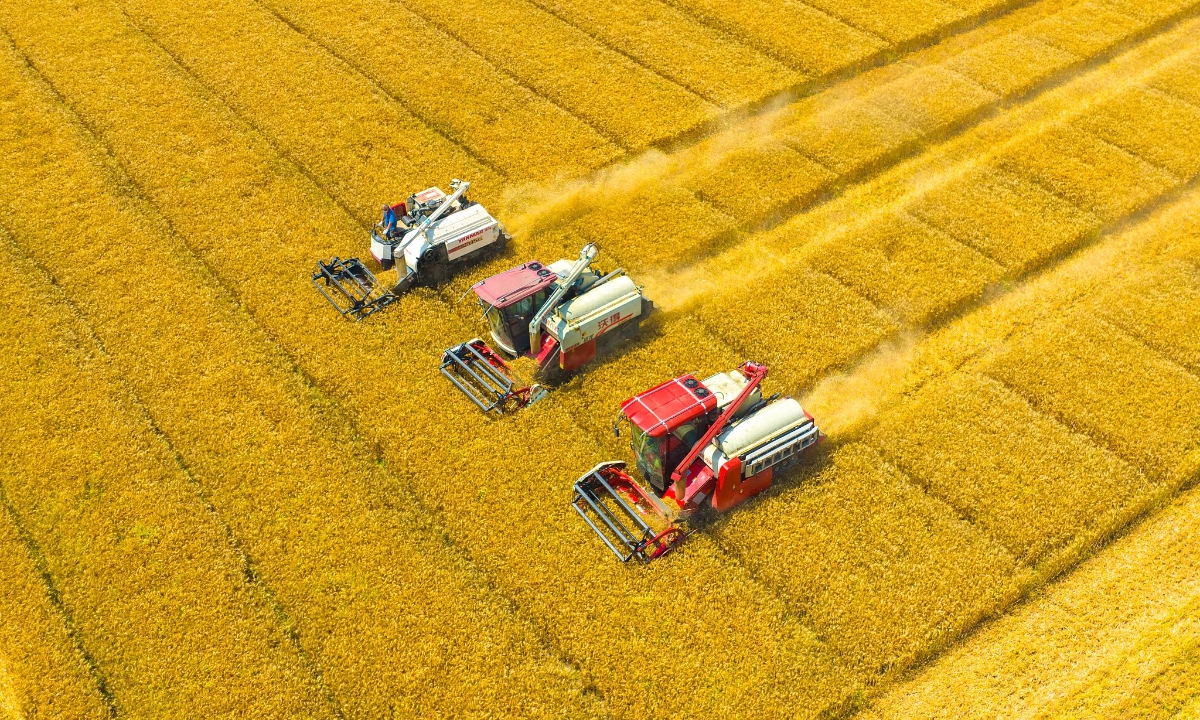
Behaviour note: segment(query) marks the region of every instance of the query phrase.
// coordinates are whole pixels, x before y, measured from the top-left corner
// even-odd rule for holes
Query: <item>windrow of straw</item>
[[[144,205],[129,202],[119,182],[107,176],[99,150],[7,53],[2,66],[6,86],[3,191],[8,199],[0,218],[25,250],[44,265],[82,313],[191,473],[207,498],[286,619],[286,625],[345,712],[352,715],[408,714],[453,717],[477,715],[584,715],[580,674],[547,651],[535,634],[418,513],[409,493],[378,466],[377,459],[238,307]],[[265,231],[276,221],[266,208],[285,206],[320,207],[306,218],[333,233],[353,224],[326,200],[323,206],[296,176],[254,185],[272,169],[244,148],[199,153],[218,166],[211,175],[195,166],[193,136],[180,134],[187,162],[182,166],[143,165],[188,196],[207,186],[253,197],[240,206],[223,201],[211,206],[212,238],[235,244],[230,217],[254,218]],[[156,107],[138,106],[151,117],[170,116],[177,125],[218,143],[230,126],[190,124],[190,111],[209,107],[169,72],[166,58],[128,42],[135,37],[101,7],[108,24],[93,25],[95,7],[74,12],[77,45],[55,44],[77,79],[90,77],[88,61],[67,51],[82,50],[90,61],[104,66],[116,58],[130,78],[109,76],[135,93],[155,88]],[[177,640],[172,653],[141,642],[147,658],[130,651],[108,659],[114,675],[132,673],[144,662],[171,664],[203,681],[205,673],[176,656],[194,655],[195,663],[215,662],[188,637],[211,631],[235,646],[205,639],[215,653],[251,672],[248,682],[221,681],[205,687],[234,704],[274,698],[267,668],[285,669],[282,662],[247,658],[235,643],[249,644],[254,634],[238,627],[218,632],[220,605],[206,598],[204,614],[176,613],[176,625],[148,617],[145,624]],[[114,631],[140,599],[134,593],[96,611],[96,623],[83,628],[88,642],[119,641]],[[85,577],[136,579],[137,556],[125,563],[75,565]],[[153,565],[155,572],[174,571],[172,591],[202,597],[200,583],[184,576],[182,565]],[[147,539],[195,535],[151,518],[142,522]],[[121,685],[128,702],[164,686],[144,679]],[[187,705],[191,693],[177,692],[178,715],[206,715],[205,704]],[[87,459],[93,448],[67,432],[57,436]],[[303,277],[297,286],[317,297],[309,315],[332,313]],[[63,467],[27,458],[20,465],[62,475]],[[171,146],[162,135],[144,146],[160,159]],[[125,527],[128,550],[153,546]],[[174,180],[189,171],[216,181],[187,184]],[[123,479],[129,474],[121,467],[104,466],[99,476]],[[79,562],[88,546],[82,540],[63,555]],[[114,93],[92,96],[111,109],[123,101]],[[124,438],[106,442],[118,464]],[[171,510],[165,501],[159,508],[146,488],[146,502],[159,513]],[[128,128],[142,142],[137,128],[154,126],[148,119]],[[62,238],[79,238],[86,227],[86,243],[64,244]],[[264,231],[258,251],[274,244]],[[231,578],[242,582],[242,568],[233,568]],[[440,335],[459,332],[449,324]]]
[[[264,717],[334,717],[263,593],[247,580],[250,571],[169,451],[127,395],[83,327],[28,262],[18,260],[7,237],[0,237],[0,306],[2,314],[0,385],[7,389],[0,417],[6,440],[0,454],[0,489],[10,520],[19,523],[82,647],[115,707],[136,716],[249,714]],[[102,222],[103,214],[89,213],[84,196],[76,198],[75,219]],[[80,694],[83,678],[71,685],[84,711],[94,698]],[[59,182],[83,191],[84,182],[61,171]],[[12,115],[5,111],[4,136],[13,136]],[[6,152],[5,174],[15,171]]]

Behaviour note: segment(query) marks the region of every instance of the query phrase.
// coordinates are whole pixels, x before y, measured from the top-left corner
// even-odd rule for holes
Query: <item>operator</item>
[[[390,205],[384,204],[382,210],[382,217],[381,224],[383,227],[383,233],[385,237],[392,237],[396,234],[397,217],[395,211]]]

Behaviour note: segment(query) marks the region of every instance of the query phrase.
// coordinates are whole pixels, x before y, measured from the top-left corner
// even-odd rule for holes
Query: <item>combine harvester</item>
[[[588,363],[611,344],[636,334],[642,320],[652,312],[653,305],[621,268],[602,275],[591,267],[597,253],[595,245],[587,244],[575,263],[563,259],[548,266],[534,260],[488,278],[472,286],[490,328],[492,339],[502,352],[497,352],[478,337],[450,348],[442,354],[441,371],[483,411],[505,412],[523,407],[545,396],[545,389],[537,384],[519,385],[506,358],[528,357],[536,361],[535,379],[550,383]]]
[[[624,461],[601,462],[574,483],[573,507],[623,563],[633,558],[645,563],[667,554],[690,534],[687,519],[707,504],[722,513],[771,487],[774,472],[795,462],[802,451],[818,442],[822,436],[813,418],[792,397],[762,397],[760,386],[768,367],[748,361],[737,369],[699,380],[689,373],[664,383],[623,402],[614,431],[619,437],[620,420],[628,422],[637,468],[651,489],[647,490],[626,472]]]
[[[511,237],[500,223],[482,206],[465,197],[471,183],[455,179],[450,182],[454,194],[447,196],[440,188],[434,187],[412,195],[404,202],[383,207],[381,221],[371,230],[371,253],[384,270],[389,270],[399,258],[403,258],[403,272],[391,289],[380,289],[376,276],[357,258],[343,259],[336,257],[326,262],[319,261],[311,282],[344,317],[357,321],[381,310],[419,282],[429,285],[440,283],[467,262],[502,251]]]

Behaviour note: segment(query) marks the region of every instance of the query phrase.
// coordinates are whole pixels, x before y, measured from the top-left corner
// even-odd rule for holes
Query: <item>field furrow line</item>
[[[8,498],[3,482],[0,482],[0,503],[4,510],[3,530],[4,576],[8,590],[19,588],[26,591],[27,605],[6,616],[4,627],[7,641],[21,630],[19,614],[36,612],[38,594],[51,606],[41,619],[47,626],[42,637],[24,637],[21,645],[13,645],[11,649],[28,655],[24,669],[30,675],[47,684],[56,680],[63,685],[58,693],[44,687],[25,688],[25,692],[14,698],[15,703],[30,702],[30,712],[40,712],[44,701],[50,713],[76,712],[78,717],[119,717],[118,706],[107,686],[107,681],[86,647],[68,608],[64,607],[61,595],[38,544],[21,522],[21,517]],[[44,644],[60,631],[65,635],[65,643],[70,645],[69,655],[62,646],[45,649]],[[39,581],[37,586],[30,588],[15,575],[23,569],[36,575]],[[69,677],[75,673],[63,665],[70,666],[73,661],[79,661],[86,679]],[[18,703],[13,717],[22,717],[22,707]],[[55,667],[45,667],[41,662],[53,662]],[[44,653],[52,656],[46,659],[35,656]],[[64,672],[68,677],[53,677],[59,673]]]
[[[638,151],[712,120],[720,114],[719,109],[683,87],[655,75],[614,52],[596,45],[593,39],[529,3],[519,2],[498,5],[479,0],[463,0],[454,9],[432,0],[403,0],[402,5],[500,67],[505,67],[524,84],[556,99],[560,103],[623,138],[624,144]],[[516,49],[513,39],[523,37],[533,40]],[[608,77],[621,76],[621,83],[606,83]]]
[[[636,3],[625,0],[606,4],[595,0],[529,0],[536,6],[636,64],[686,88],[717,106],[727,109],[736,108],[794,86],[804,78],[727,36],[723,37],[662,2]]]
[[[882,39],[864,34],[826,13],[803,3],[789,3],[789,8],[803,9],[802,17],[793,18],[791,22],[780,22],[788,14],[786,10],[765,22],[757,18],[766,3],[755,3],[756,8],[732,20],[718,10],[720,6],[710,2],[687,0],[663,0],[669,5],[722,33],[793,69],[812,77],[820,77],[830,66],[841,69],[887,46]],[[817,39],[822,45],[816,52],[793,46],[784,39],[791,37],[806,40]],[[770,20],[775,22],[776,37],[772,37]],[[845,44],[849,49],[835,50],[838,44]],[[826,39],[832,33],[836,40]],[[826,59],[826,55],[833,55],[835,59]]]
[[[478,153],[465,137],[458,136],[451,130],[402,97],[388,90],[379,80],[315,35],[305,30],[270,4],[261,0],[252,0],[255,6],[261,8],[298,35],[304,38],[368,82],[378,93],[397,105],[422,123],[447,143],[456,147],[479,166],[487,169],[503,179],[507,179],[507,172],[499,167],[490,159]]]
[[[40,382],[17,384],[11,376],[4,379],[12,405],[6,426],[18,448],[7,451],[3,498],[76,642],[113,716],[131,714],[228,712],[235,706],[268,716],[323,716],[322,705],[300,671],[268,609],[246,589],[240,568],[207,512],[192,499],[176,467],[111,383],[102,359],[61,307],[56,307],[34,269],[5,247],[8,332],[4,343],[17,359],[39,356]],[[63,385],[75,388],[69,409],[47,395]]]
[[[173,406],[180,398],[163,394],[163,386],[148,385],[137,366],[144,361],[130,354],[129,336],[139,340],[139,333],[119,326],[106,332],[110,352],[120,345],[127,377],[140,383],[142,397],[149,403],[153,397],[157,418],[181,451],[186,443],[194,472],[211,484],[213,501],[220,496],[222,505],[234,508],[222,514],[232,523],[237,522],[260,572],[290,608],[303,637],[312,638],[316,646],[313,655],[322,659],[326,681],[341,685],[340,697],[353,696],[350,701],[356,707],[379,702],[379,693],[387,694],[389,704],[406,703],[416,711],[436,712],[447,705],[470,708],[472,703],[481,703],[490,708],[518,705],[530,695],[513,688],[501,689],[509,681],[481,680],[478,675],[489,672],[487,663],[475,668],[462,666],[483,657],[471,647],[475,642],[489,645],[488,658],[497,656],[497,649],[514,652],[519,664],[525,666],[517,682],[536,685],[541,706],[552,713],[556,705],[547,694],[548,690],[565,689],[572,684],[571,673],[523,645],[533,640],[523,637],[520,623],[506,620],[490,600],[484,600],[468,571],[463,577],[455,575],[465,571],[460,560],[439,557],[438,541],[426,541],[422,523],[412,519],[405,520],[407,504],[402,493],[397,497],[398,483],[381,483],[388,489],[381,498],[363,503],[368,506],[382,506],[384,510],[344,507],[351,499],[344,494],[330,499],[320,486],[310,489],[290,483],[282,495],[272,495],[270,481],[305,477],[315,466],[348,478],[369,478],[380,470],[360,449],[338,449],[340,444],[320,437],[323,430],[314,427],[307,436],[282,438],[289,447],[286,455],[265,463],[228,467],[222,464],[236,459],[220,460],[221,453],[212,454],[211,444],[224,438],[226,433],[216,430],[199,435],[179,416],[180,409]],[[396,630],[388,625],[387,614],[373,621],[382,608],[427,607],[423,611],[407,613],[415,618],[430,616],[427,601],[415,597],[405,600],[395,597],[393,574],[401,570],[421,588],[448,588],[456,593],[458,607],[441,604],[432,619],[448,623],[442,630],[421,632],[419,625],[410,626],[405,632],[417,633],[417,637],[440,637],[459,646],[450,657],[440,659],[425,657],[473,686],[470,694],[455,694],[452,686],[444,689],[454,697],[433,697],[426,692],[420,698],[408,690],[414,682],[420,683],[422,644],[410,640],[397,644],[393,642]],[[322,599],[320,587],[329,581],[343,587],[355,574],[341,578],[338,573],[382,572],[369,566],[370,560],[382,552],[388,553],[387,561],[380,560],[378,568],[387,567],[377,591],[385,595],[371,602],[371,611],[365,615],[354,611],[368,599],[346,598],[340,603],[335,595]],[[266,385],[254,391],[242,386],[239,397],[229,397],[210,391],[204,401],[216,406],[217,416],[230,411],[230,402],[238,401],[231,414],[242,417],[239,432],[254,431],[266,421],[275,428],[280,428],[280,420],[261,417],[255,420],[256,407],[285,408],[296,401],[265,398],[249,406],[250,417],[246,417],[245,397],[266,390]],[[373,691],[364,692],[360,686],[346,692],[348,669],[372,657],[381,660],[407,656],[407,661],[391,671],[383,669],[371,673]],[[152,245],[122,247],[124,252],[141,252],[144,258],[128,267],[149,267],[151,272],[178,272],[170,260],[158,257],[163,251]],[[288,545],[276,549],[273,542],[286,539],[287,544],[298,548],[307,566],[316,561],[315,575],[308,576],[303,566],[293,571],[279,561],[279,551]],[[322,625],[346,637],[362,638],[345,649],[358,659],[351,662],[338,661],[336,657],[343,649],[325,642]],[[184,372],[184,377],[176,380],[186,386],[197,381],[187,373],[207,372],[223,378],[224,373],[213,370],[208,362],[201,362],[194,371],[191,367],[194,362],[171,366],[170,372]],[[286,518],[290,516],[302,526],[315,522],[320,534],[295,536],[287,530]],[[225,301],[218,296],[214,299],[171,303],[179,308],[198,308],[221,307]],[[381,546],[364,545],[351,535],[348,539],[341,528],[349,522]],[[382,643],[392,650],[381,655],[366,651],[355,652],[356,643]],[[185,325],[192,332],[204,332],[217,316],[208,315],[208,321],[195,318]],[[178,336],[178,331],[168,331],[173,347],[195,349],[194,342]],[[249,496],[250,486],[236,486],[238,478],[262,476],[268,474]],[[88,303],[91,315],[111,313],[94,295]],[[248,372],[262,365],[262,357],[252,360],[240,361],[232,365]],[[272,518],[267,527],[261,526],[263,509],[273,507],[283,515]],[[311,543],[327,536],[335,540],[340,537],[341,544],[317,549]],[[403,544],[416,541],[422,552],[431,554],[428,563],[411,554],[417,549]],[[217,333],[230,338],[244,336],[247,332],[237,330],[235,326]],[[60,266],[59,271],[75,277],[87,268]],[[71,279],[76,292],[97,292],[86,285]],[[575,702],[568,693],[559,695],[557,701],[571,707]],[[357,623],[357,627],[345,627],[346,621],[329,622],[339,615]],[[157,368],[148,373],[151,380],[158,378],[165,369]],[[287,388],[289,374],[284,371],[277,382]],[[335,603],[336,608],[324,613],[321,604]],[[177,294],[187,285],[163,288]],[[299,387],[295,392],[302,398],[312,394]],[[388,526],[400,526],[394,531],[380,527],[381,522]],[[261,341],[251,341],[248,347],[262,346]],[[481,623],[494,623],[496,628],[481,627]],[[269,361],[265,366],[269,373],[275,365]],[[294,462],[301,462],[301,468],[287,467]],[[304,412],[322,414],[317,407]],[[307,457],[313,451],[323,460]],[[396,534],[410,536],[402,543]],[[95,52],[99,44],[92,43],[90,52]],[[283,425],[289,427],[296,423],[289,419]],[[347,218],[338,221],[345,230]],[[331,515],[326,511],[337,508],[341,510]],[[336,565],[347,566],[345,571],[338,571]],[[361,458],[360,464],[354,467],[355,457]],[[529,708],[513,711],[527,714]],[[283,457],[294,459],[280,463]],[[297,434],[289,429],[288,436]],[[323,497],[313,497],[314,491]]]
[[[492,578],[534,616],[571,611],[575,604],[546,606],[547,597],[577,597],[580,606],[594,608],[586,618],[544,623],[549,628],[573,627],[583,635],[555,634],[567,651],[591,667],[610,705],[614,694],[644,708],[676,701],[642,693],[640,681],[629,684],[630,658],[621,656],[620,648],[646,660],[634,662],[639,672],[653,672],[652,658],[664,651],[677,653],[716,674],[729,665],[730,653],[741,653],[741,644],[721,622],[694,616],[694,608],[704,608],[714,592],[726,597],[721,617],[736,617],[736,627],[749,628],[772,645],[769,662],[754,673],[752,686],[759,690],[782,673],[795,680],[775,689],[774,694],[753,696],[760,707],[779,701],[780,692],[819,707],[847,692],[836,666],[804,630],[791,623],[773,625],[783,610],[756,591],[743,597],[748,581],[699,543],[689,557],[697,572],[711,579],[704,589],[664,577],[633,576],[607,562],[584,568],[573,559],[583,539],[561,497],[558,475],[576,470],[568,467],[543,477],[545,491],[530,495],[527,478],[494,478],[485,465],[465,465],[495,460],[499,452],[488,440],[496,425],[473,415],[464,418],[455,407],[423,408],[421,414],[397,421],[396,426],[378,427],[376,407],[394,406],[393,397],[441,385],[435,368],[398,359],[407,370],[386,393],[364,373],[369,370],[344,363],[346,343],[367,342],[358,351],[371,355],[367,347],[403,348],[415,360],[435,356],[444,337],[457,335],[448,316],[444,330],[430,333],[429,322],[442,314],[418,292],[394,310],[394,321],[354,326],[359,335],[345,333],[341,323],[315,326],[305,318],[330,311],[306,283],[310,257],[328,238],[293,235],[310,249],[295,256],[301,266],[272,275],[259,273],[238,280],[243,290],[260,290],[242,295],[248,308],[290,343],[320,386],[337,388],[347,410],[368,428],[385,458],[409,468],[404,485],[414,485],[439,508],[474,517],[478,525],[447,524],[455,539],[471,549],[472,557],[489,569]],[[213,205],[204,205],[191,198],[195,184],[182,189],[172,180],[179,171],[142,174],[143,188],[166,200],[158,203],[183,233],[196,233],[199,251],[215,236],[209,217],[227,217],[230,207],[240,207],[248,201],[225,183],[203,185],[220,194]],[[644,607],[645,616],[633,624],[648,633],[661,622],[664,609],[677,621],[711,639],[700,646],[686,640],[693,632],[659,640],[660,647],[624,645],[616,641],[593,645],[594,638],[629,632],[630,608],[609,607],[604,599],[635,593],[700,593],[694,601],[667,608]],[[476,478],[480,487],[443,486],[440,465],[414,465],[438,460],[438,452],[425,444],[422,428],[454,432],[462,455],[453,461],[464,477]],[[569,440],[531,450],[515,444],[498,449],[515,466],[529,453],[547,457],[581,458],[592,455],[585,441]],[[194,158],[193,148],[178,156],[168,153],[174,143],[165,136],[155,138],[152,168],[175,158]],[[145,123],[119,123],[104,129],[123,154],[138,148],[121,137]],[[503,538],[522,537],[543,547],[551,543],[558,550],[547,557],[532,557],[517,544]],[[206,256],[223,264],[225,273],[244,265],[231,256],[209,251]],[[338,221],[337,241],[357,244],[359,234]],[[511,496],[529,497],[528,507],[515,514],[503,504]],[[552,411],[540,421],[561,428],[570,426],[569,417]],[[419,310],[427,319],[423,328],[395,321]],[[293,301],[263,305],[256,297],[276,296],[280,290]],[[397,481],[379,485],[394,494],[401,483]],[[702,682],[718,688],[720,680],[715,676]],[[549,576],[557,586],[549,591],[543,586]],[[740,702],[734,698],[714,698],[708,702]],[[144,165],[135,160],[127,165],[133,172]],[[239,212],[239,217],[258,218],[257,212]],[[252,245],[240,250],[257,253],[261,248]],[[182,117],[181,108],[175,107],[172,117]],[[226,146],[222,159],[233,151]],[[137,105],[117,104],[128,110]]]
[[[360,0],[352,7],[335,7],[309,0],[264,0],[271,12],[383,89],[392,98],[406,98],[409,111],[462,144],[469,145],[503,171],[508,182],[543,182],[562,173],[574,176],[601,166],[625,154],[621,139],[524,84],[507,71],[409,11],[384,0]],[[397,68],[389,48],[395,37],[405,37],[407,54],[404,68]]]
[[[643,59],[611,42],[589,27],[573,21],[564,13],[552,5],[536,0],[527,0],[530,4],[591,39],[598,45],[624,58],[630,63],[639,67],[651,74],[680,87],[714,105],[722,107],[727,105],[712,93],[696,86],[694,82],[678,74],[654,67]]]
[[[170,436],[162,430],[151,412],[127,378],[114,371],[108,379],[109,383],[117,387],[136,411],[139,421],[145,423],[153,435],[164,447],[215,525],[219,527],[231,552],[235,555],[246,583],[257,591],[294,649],[302,664],[329,705],[334,717],[345,718],[339,702],[323,678],[320,670],[302,645],[294,622],[269,586],[264,582],[242,542],[214,504],[210,493],[195,476],[184,457],[177,450]],[[20,246],[1,225],[0,232],[11,244],[11,254],[26,267],[26,273],[38,275],[47,287],[43,293],[68,311],[75,327],[82,331],[106,366],[113,369],[119,367],[87,318],[47,270],[22,250]],[[111,152],[104,148],[109,157]]]
[[[1089,10],[1087,3],[1075,3],[1060,9],[1057,4],[1038,3],[1003,19],[1007,30],[998,36],[988,27],[921,54],[907,63],[868,73],[842,87],[749,120],[664,160],[632,165],[627,171],[606,173],[566,191],[550,191],[547,200],[533,205],[513,224],[534,234],[586,227],[614,206],[647,207],[642,216],[654,232],[620,240],[616,250],[627,266],[653,269],[658,258],[649,249],[670,239],[689,263],[720,266],[722,252],[710,262],[698,262],[714,252],[761,240],[763,234],[750,231],[779,226],[798,213],[818,209],[907,159],[930,154],[929,143],[951,143],[986,120],[994,126],[1048,92],[1188,20],[1200,7],[1198,2],[1153,4],[1132,26],[1080,46],[1073,27]],[[676,188],[702,199],[726,217],[724,223],[703,236],[688,228],[686,216],[654,205],[652,195]],[[1015,77],[1001,77],[994,67],[1007,63],[1017,68]],[[752,234],[716,243],[716,234],[736,231]],[[1058,49],[1049,42],[1060,43],[1074,51]],[[779,179],[772,184],[761,180],[772,175]]]
[[[507,179],[509,172],[501,168],[492,160],[480,154],[465,137],[459,135],[401,96],[388,90],[378,79],[324,41],[312,33],[308,32],[269,3],[262,0],[251,0],[254,5],[269,13],[274,18],[358,75],[368,82],[375,90],[418,120],[449,144],[455,146],[474,162],[492,172],[502,179]]]
[[[365,78],[312,44],[262,7],[247,0],[212,0],[200,5],[181,3],[176,8],[133,0],[123,0],[116,4],[130,21],[199,82],[303,166],[368,225],[375,220],[381,200],[407,196],[413,184],[445,182],[443,167],[452,167],[479,185],[475,195],[487,200],[500,186],[499,177],[468,159],[457,146],[449,144],[383,94]],[[204,49],[189,41],[198,24],[208,28],[209,42]]]

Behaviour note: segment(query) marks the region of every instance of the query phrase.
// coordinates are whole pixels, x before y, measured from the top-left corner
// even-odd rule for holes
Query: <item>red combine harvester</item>
[[[537,362],[537,377],[544,381],[576,370],[592,360],[608,344],[635,335],[641,322],[654,307],[621,268],[603,275],[590,267],[598,252],[591,243],[583,248],[577,261],[561,260],[548,266],[534,260],[488,278],[472,286],[490,327],[492,339],[500,349],[499,353],[477,338],[447,349],[442,356],[441,371],[481,409],[501,411],[520,408],[544,396],[545,390],[537,385],[518,386],[505,358],[530,357]]]
[[[822,436],[813,418],[792,397],[762,397],[760,386],[768,367],[748,361],[735,370],[700,380],[690,373],[666,382],[623,402],[614,432],[618,434],[620,420],[628,422],[637,467],[650,489],[646,489],[626,472],[624,461],[600,463],[575,483],[573,504],[576,510],[623,563],[634,557],[644,563],[665,555],[688,536],[687,518],[707,504],[722,513],[769,488],[774,472],[796,461],[801,451],[815,444]]]

